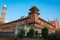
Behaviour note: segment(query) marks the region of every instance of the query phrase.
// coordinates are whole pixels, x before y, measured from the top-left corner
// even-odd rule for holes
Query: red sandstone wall
[[[39,39],[33,38],[0,38],[0,40],[37,40]]]
[[[0,38],[0,40],[14,40],[14,38]]]

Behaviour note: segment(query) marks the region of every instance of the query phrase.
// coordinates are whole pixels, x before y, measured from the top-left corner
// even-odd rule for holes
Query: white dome
[[[7,7],[5,3],[4,7]]]

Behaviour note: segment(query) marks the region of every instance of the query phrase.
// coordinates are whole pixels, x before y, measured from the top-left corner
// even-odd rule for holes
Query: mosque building
[[[24,28],[26,31],[27,33],[28,31],[31,27],[34,28],[35,31],[38,31],[38,33],[41,33],[41,29],[45,27],[47,27],[49,29],[49,33],[54,33],[57,27],[58,29],[59,27],[59,21],[57,19],[53,21],[46,21],[38,16],[40,15],[39,10],[36,6],[32,6],[29,10],[28,16],[24,17],[21,18],[7,23],[4,22],[6,13],[7,6],[5,5],[4,4],[3,8],[0,20],[0,32],[14,32],[16,35],[17,31],[21,28]]]

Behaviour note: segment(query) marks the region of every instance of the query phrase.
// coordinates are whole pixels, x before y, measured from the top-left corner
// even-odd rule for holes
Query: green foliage
[[[56,39],[59,40],[60,40],[60,34],[56,34]]]
[[[60,30],[59,30],[55,32],[57,40],[60,40]]]
[[[48,33],[48,28],[42,28],[42,38],[43,36],[46,40]]]
[[[27,34],[28,37],[33,37],[34,35],[34,29],[32,27]]]
[[[22,37],[25,36],[25,31],[22,27],[22,30],[21,28],[17,35],[18,37]]]
[[[49,34],[47,38],[49,39],[47,40],[60,40],[60,31],[58,32]]]
[[[39,36],[38,40],[46,40],[44,38]]]
[[[48,34],[48,38],[47,36],[48,40],[56,40],[56,34],[52,33],[53,34]]]

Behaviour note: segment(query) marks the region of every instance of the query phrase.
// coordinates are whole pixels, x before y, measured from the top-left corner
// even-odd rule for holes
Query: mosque
[[[58,29],[59,27],[59,21],[57,19],[53,21],[46,21],[38,16],[40,15],[39,10],[36,6],[32,6],[29,10],[28,16],[24,17],[21,18],[7,23],[4,22],[6,13],[7,6],[5,5],[4,4],[3,8],[0,20],[0,32],[11,33],[12,32],[16,34],[19,30],[20,28],[24,28],[26,31],[27,33],[30,28],[34,28],[35,31],[38,31],[38,33],[41,33],[41,29],[45,27],[47,27],[49,29],[49,33],[54,33],[57,27]]]

